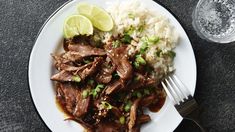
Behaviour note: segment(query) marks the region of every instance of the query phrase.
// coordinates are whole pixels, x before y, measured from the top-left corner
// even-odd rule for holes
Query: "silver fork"
[[[199,113],[199,107],[196,101],[190,93],[189,91],[184,84],[180,81],[176,75],[172,74],[171,74],[165,78],[161,83],[164,89],[169,97],[173,102],[175,107],[181,116],[185,119],[191,120],[191,121],[195,122],[202,132],[206,132],[207,131],[203,128],[198,119]]]

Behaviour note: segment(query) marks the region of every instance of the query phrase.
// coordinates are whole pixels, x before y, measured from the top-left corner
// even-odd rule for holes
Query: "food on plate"
[[[85,3],[79,3],[77,7],[77,9],[78,13],[85,16],[91,20],[93,25],[93,26],[102,31],[110,31],[113,27],[113,21],[111,16],[103,9],[97,6]]]
[[[64,25],[64,37],[67,38],[71,38],[76,35],[86,35],[84,34],[88,35],[92,35],[93,33],[93,27],[91,21],[87,18],[81,15],[73,15],[71,16],[70,16],[65,20]]]
[[[59,105],[68,116],[65,120],[73,120],[79,123],[88,131],[104,132],[109,131],[139,131],[142,124],[149,122],[151,118],[146,111],[148,109],[154,112],[159,111],[164,103],[166,96],[162,87],[159,83],[163,77],[174,70],[173,63],[175,55],[174,49],[178,38],[177,34],[166,18],[160,14],[156,14],[156,11],[148,10],[141,2],[133,0],[120,3],[115,3],[109,6],[108,10],[100,9],[100,7],[81,2],[78,6],[78,12],[82,13],[71,17],[81,16],[85,17],[91,21],[93,26],[93,30],[86,33],[79,29],[78,32],[67,33],[69,37],[65,37],[63,45],[65,51],[60,54],[53,54],[54,66],[58,71],[50,79],[55,81],[56,93],[56,99]],[[73,20],[70,27],[76,26],[76,21],[83,23],[79,20]],[[102,17],[95,17],[97,12],[105,15]],[[113,26],[107,26],[110,22],[109,17]],[[81,28],[83,25],[79,25]]]

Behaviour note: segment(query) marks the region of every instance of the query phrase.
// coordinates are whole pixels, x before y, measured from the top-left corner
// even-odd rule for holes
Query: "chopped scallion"
[[[126,44],[130,44],[132,39],[132,37],[128,34],[124,34],[123,39],[122,37],[121,41]]]
[[[99,91],[100,93],[102,88],[103,90],[104,86],[103,84],[98,84],[95,88],[95,90],[94,88],[90,94],[94,97],[92,98],[97,98]]]
[[[155,36],[150,36],[152,37],[148,37],[148,42],[151,44],[157,44],[155,43],[159,42],[160,38]]]
[[[135,68],[138,69],[139,69],[140,65],[138,62],[135,62],[133,63]]]
[[[129,13],[128,16],[129,18],[134,19],[135,17],[135,15],[131,13]]]
[[[82,96],[84,99],[88,97],[89,93],[89,91],[88,90],[84,90],[82,93]]]
[[[123,116],[122,115],[119,119],[119,121],[122,125],[125,124],[125,117]]]
[[[135,28],[132,26],[130,26],[130,27],[126,32],[126,34],[130,35],[134,33],[133,32],[135,31]]]
[[[102,89],[104,88],[104,85],[102,84],[98,84],[95,89],[99,89],[97,88]]]
[[[91,62],[92,61],[88,60],[85,59],[83,60],[85,64],[86,63],[87,64]]]
[[[143,54],[145,53],[148,48],[148,43],[147,42],[143,42],[143,43],[140,48],[140,53]]]
[[[131,101],[128,101],[126,105],[124,106],[124,110],[127,112],[129,112],[131,108],[132,105]]]
[[[144,25],[140,25],[138,29],[136,29],[140,32],[143,32],[144,28]]]
[[[139,92],[136,93],[138,94],[136,94],[138,98],[141,98],[142,96],[143,95]]]
[[[80,82],[81,80],[81,78],[77,75],[75,76],[74,77],[73,75],[72,80],[76,82]]]
[[[94,99],[97,98],[97,93],[96,89],[93,89],[90,94],[91,95],[92,95]]]
[[[144,89],[144,94],[149,95],[150,93],[149,89]]]
[[[176,55],[177,54],[173,51],[168,51],[167,54],[168,55],[172,58],[174,58]]]
[[[112,44],[113,47],[116,48],[120,46],[120,42],[117,40],[115,41],[113,41]]]
[[[105,101],[102,101],[101,103],[102,107],[109,110],[112,109],[112,105]]]
[[[158,56],[159,58],[162,52],[162,50],[160,50],[156,51],[157,58]]]
[[[140,64],[143,65],[147,64],[146,63],[146,62],[141,55],[136,55],[136,57],[135,61]]]

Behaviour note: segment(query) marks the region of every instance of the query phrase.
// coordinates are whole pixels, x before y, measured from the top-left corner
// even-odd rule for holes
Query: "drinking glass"
[[[199,0],[195,9],[192,15],[193,23],[192,21],[193,26],[197,33],[200,37],[209,41],[211,41],[219,43],[228,43],[234,41],[235,41],[235,0]]]

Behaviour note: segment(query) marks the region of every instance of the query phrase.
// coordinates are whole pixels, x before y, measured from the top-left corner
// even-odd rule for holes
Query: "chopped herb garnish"
[[[140,25],[138,29],[137,30],[137,31],[142,32],[143,32],[144,28],[144,25]]]
[[[121,41],[126,44],[130,44],[132,39],[132,37],[128,34],[124,34],[123,39],[122,37]]]
[[[146,65],[146,62],[141,55],[136,55],[136,57],[135,61],[140,64],[142,65]]]
[[[125,124],[125,117],[123,116],[122,115],[119,119],[120,124],[123,124],[121,125]]]
[[[90,94],[91,96],[92,94],[93,98],[97,98],[99,91],[100,93],[102,88],[103,90],[104,86],[105,85],[99,84],[95,87],[96,88],[92,90]]]
[[[88,90],[84,90],[82,93],[82,96],[84,99],[88,97],[89,93],[89,91]]]
[[[148,89],[144,89],[144,93],[145,95],[149,95],[150,94],[150,90]]]
[[[98,84],[95,89],[103,89],[104,87],[104,85],[102,84]]]
[[[137,92],[136,96],[139,98],[143,97],[141,96],[143,95],[139,92]]]
[[[148,48],[148,43],[147,42],[143,42],[143,43],[140,48],[140,53],[143,54],[145,53]]]
[[[135,62],[133,63],[135,68],[138,69],[139,69],[140,65],[138,62]]]
[[[126,34],[130,35],[134,33],[133,32],[135,31],[135,28],[132,26],[130,26],[128,30],[127,29]]]
[[[146,65],[146,62],[141,55],[136,55],[135,62],[134,61],[134,66],[137,70],[140,66],[141,65]]]
[[[90,93],[90,95],[92,95],[94,99],[97,98],[97,93],[96,89],[93,89]]]
[[[91,62],[90,60],[83,59],[83,62],[87,64]]]
[[[77,75],[75,76],[74,77],[73,75],[72,80],[79,83],[81,80],[81,78]]]
[[[131,13],[129,13],[128,16],[129,18],[134,19],[135,19],[135,15]]]
[[[105,101],[101,101],[101,104],[104,109],[108,109],[108,110],[112,109],[112,105]]]
[[[177,54],[173,51],[168,51],[167,54],[168,55],[172,58],[174,58],[176,55]]]
[[[119,47],[120,45],[120,41],[116,40],[112,42],[112,46],[115,48]]]
[[[157,44],[155,43],[159,42],[160,38],[155,36],[150,36],[152,37],[148,37],[148,42],[151,44]]]
[[[140,48],[140,53],[143,54],[145,53],[149,46],[149,45],[153,44],[157,44],[157,41],[158,43],[160,39],[158,38],[160,37],[153,36],[151,37],[142,37],[141,40],[143,43]]]
[[[125,111],[128,112],[130,111],[132,105],[131,101],[128,101],[124,108]]]
[[[157,58],[158,56],[159,58],[162,52],[162,50],[160,50],[156,51]]]

